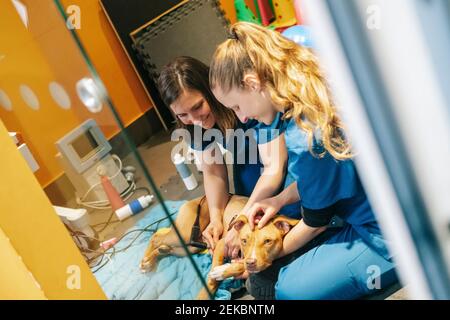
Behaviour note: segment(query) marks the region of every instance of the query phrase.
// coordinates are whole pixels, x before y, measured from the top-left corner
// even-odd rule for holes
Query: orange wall
[[[76,5],[80,7],[81,13],[81,29],[76,31],[93,64],[95,67],[126,124],[129,124],[144,112],[151,108],[151,103],[129,61],[128,58],[101,8],[99,0],[63,0],[61,1],[66,8],[71,5]]]
[[[4,300],[16,299],[29,300],[27,299],[39,300],[46,299],[44,292],[39,287],[35,280],[28,270],[20,256],[12,245],[9,239],[0,227],[0,261],[3,263],[0,263],[0,299]]]
[[[20,131],[40,166],[36,174],[39,181],[44,188],[62,174],[62,170],[55,158],[57,151],[54,142],[88,118],[95,118],[108,138],[118,133],[118,128],[110,111],[105,107],[101,113],[95,115],[88,112],[78,99],[75,90],[77,80],[90,75],[87,65],[66,28],[63,21],[52,0],[20,0],[26,5],[29,19],[26,29],[10,0],[0,0],[0,87],[9,97],[13,105],[12,111],[7,111],[0,107],[0,118],[10,131]],[[122,119],[127,126],[152,106],[126,55],[102,11],[98,0],[63,0],[63,5],[78,5],[81,10],[81,29],[76,31],[80,39]],[[56,81],[65,87],[72,101],[72,109],[64,110],[55,103],[49,93],[48,86],[51,81]],[[34,91],[40,102],[40,110],[33,110],[24,103],[19,92],[20,84],[26,84]],[[222,0],[222,5],[231,22],[235,22],[234,0]]]
[[[230,21],[232,23],[236,22],[236,13],[234,5],[234,0],[221,0],[220,3],[227,17]],[[251,1],[253,0],[249,0]]]
[[[54,142],[88,118],[95,118],[105,134],[110,137],[119,131],[111,112],[105,105],[103,111],[97,114],[89,113],[78,99],[75,90],[75,85],[78,80],[91,74],[52,0],[22,0],[28,11],[28,28],[25,27],[10,0],[0,0],[0,58],[0,88],[9,96],[13,106],[12,112],[0,107],[0,117],[9,131],[18,131],[22,133],[33,154],[41,167],[35,174],[42,186],[46,186],[63,173],[55,158],[57,151]],[[99,10],[97,1],[80,1],[82,23],[80,33],[89,54],[95,59],[93,63],[97,69],[122,119],[127,126],[151,106],[138,80],[119,45],[110,47],[110,43],[114,44],[115,36]],[[55,103],[49,93],[48,86],[51,81],[56,81],[65,87],[72,101],[72,109],[64,110]],[[26,84],[33,90],[40,102],[40,109],[35,111],[26,105],[20,95],[19,88],[20,84]]]
[[[70,51],[71,47],[67,46],[68,38],[60,35],[61,22],[53,10],[53,14],[46,14],[51,7],[44,5],[40,8],[33,6],[35,2],[31,1],[28,8],[29,22],[27,29],[9,0],[0,0],[1,5],[0,16],[0,39],[0,53],[4,56],[0,63],[0,87],[9,97],[12,102],[12,111],[6,111],[0,107],[0,116],[8,130],[21,132],[35,157],[42,168],[35,174],[43,186],[61,172],[53,156],[57,153],[53,144],[61,136],[79,123],[75,110],[82,108],[76,99],[73,75],[80,75],[78,69],[80,62],[69,63],[74,53]],[[48,86],[51,81],[57,81],[65,87],[72,99],[72,109],[64,110],[55,104],[49,93]],[[31,88],[39,99],[40,109],[34,110],[28,107],[21,97],[19,90],[20,84],[26,84]],[[69,60],[61,62],[61,56]],[[49,54],[53,57],[54,61],[50,62]],[[53,47],[58,47],[54,52]]]
[[[25,161],[9,137],[4,126],[0,122],[0,149],[2,153],[0,160],[0,193],[1,197],[0,205],[0,298],[32,299],[106,299],[105,295],[64,225],[56,214],[49,200]],[[72,267],[76,267],[80,282],[80,286],[76,288],[67,285],[68,281],[73,274]],[[7,290],[9,286],[13,287],[12,291]]]

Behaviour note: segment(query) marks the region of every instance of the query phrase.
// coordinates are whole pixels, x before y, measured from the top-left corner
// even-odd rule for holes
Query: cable
[[[104,224],[104,225],[100,230],[96,230],[97,233],[101,233],[103,231],[113,222],[111,221],[115,213],[116,212],[112,211],[107,221],[103,223],[98,224],[100,225]],[[115,223],[121,221],[119,220],[115,220],[117,221],[112,221]],[[93,227],[95,226],[90,226]]]
[[[92,269],[99,266],[103,260],[104,258],[104,253],[94,258],[96,259],[100,257],[100,259],[97,263],[93,265],[89,265],[90,268]]]
[[[109,219],[105,222],[100,223],[93,225],[90,226],[95,229],[95,227],[102,226],[103,224],[103,226],[100,230],[96,230],[97,233],[100,233],[106,229],[110,224],[120,222],[120,220],[112,220],[112,216],[113,217],[115,212],[113,211],[108,218]],[[152,195],[151,194],[150,190],[146,187],[140,187],[135,189],[134,188],[134,193],[135,193],[142,190],[147,192],[148,195]]]
[[[105,259],[103,258],[107,255],[106,251],[102,256],[100,260],[95,266],[91,267],[91,269],[97,267],[99,264],[100,266],[96,269],[91,272],[95,273],[105,266],[107,263],[111,261],[111,255],[102,265],[101,262]],[[115,252],[115,248],[113,247],[111,248],[113,252],[111,254],[112,256]]]
[[[100,200],[85,202],[80,201],[82,200],[77,199],[77,203],[85,206],[88,207],[96,209],[112,209],[109,205],[109,201],[107,200]],[[134,182],[132,182],[125,191],[120,194],[121,197],[127,197],[123,200],[127,200],[134,192],[134,190],[136,186]]]
[[[117,172],[113,175],[108,177],[110,180],[115,178],[121,171],[123,166],[121,160],[117,155],[113,154],[110,156],[119,163],[119,168]],[[101,184],[101,181],[91,186],[86,192],[80,199],[81,201],[87,197],[87,196],[93,189]]]
[[[147,192],[147,195],[151,195],[152,194],[149,188],[145,187],[139,187],[135,189],[135,193],[137,191],[143,190]]]
[[[127,232],[118,239],[114,245],[114,246],[107,250],[112,250],[114,251],[110,254],[110,258],[113,258],[115,254],[126,251],[127,249],[131,247],[136,240],[145,232],[156,232],[158,228],[157,227],[154,229],[150,229],[153,225],[158,224],[163,221],[167,219],[168,219],[168,217],[164,217],[150,224],[143,228],[138,229],[134,229]],[[119,242],[123,240],[126,236],[135,232],[139,232],[139,234],[134,237],[125,247],[117,250],[115,247]],[[93,270],[93,273],[95,273],[106,265],[109,261],[108,259],[106,262],[95,270]],[[173,213],[169,215],[172,216],[176,214],[177,213]],[[84,236],[82,237],[90,238],[92,238],[88,236]],[[106,251],[102,254],[108,254],[108,252]]]
[[[114,245],[115,246],[116,245],[121,241],[128,235],[135,232],[139,232],[139,234],[125,247],[118,250],[117,250],[113,247],[107,250],[114,249],[114,254],[120,252],[122,252],[126,250],[145,232],[156,232],[158,228],[154,229],[150,229],[150,227],[163,221],[167,219],[167,217],[164,217],[148,225],[144,228],[134,229],[129,231],[124,234],[118,239]],[[89,239],[94,240],[101,242],[99,239],[94,237],[88,236],[84,234],[75,234],[75,232],[71,232],[72,235],[77,237]],[[98,253],[101,255],[108,253],[105,251],[100,251],[94,250],[87,248],[83,248],[84,251],[90,251],[88,252]],[[171,216],[175,215],[177,213],[172,213]],[[78,241],[80,241],[79,238]]]
[[[156,232],[158,228],[150,229],[153,225],[157,224],[169,218],[168,217],[164,217],[148,225],[144,228],[131,230],[122,235],[116,242],[114,246],[104,251],[93,250],[88,248],[83,248],[80,238],[82,238],[99,241],[99,243],[103,242],[100,239],[82,234],[76,233],[69,229],[72,236],[79,244],[79,248],[85,259],[89,263],[96,260],[99,258],[101,259],[93,265],[89,265],[91,269],[97,267],[93,272],[94,273],[98,271],[102,268],[113,258],[115,254],[125,251],[132,246],[135,241],[145,232]],[[124,199],[126,200],[132,196],[135,192],[141,190],[146,191],[149,195],[151,194],[150,190],[146,187],[141,187],[137,188],[135,182],[133,181],[129,188],[121,194],[123,195],[129,193],[131,193]],[[125,247],[118,250],[114,247],[128,235],[135,232],[139,232]],[[96,226],[100,225],[105,224],[100,231],[96,231],[99,233],[106,229],[109,224],[120,221],[111,221],[114,214],[114,211],[113,211],[106,222],[95,225]],[[91,258],[87,257],[85,253],[86,251],[93,253],[97,253],[98,255]],[[108,259],[102,264],[104,259],[105,255],[109,255]],[[100,203],[103,201],[94,201],[90,203]],[[108,250],[112,250],[112,253],[108,253]],[[172,216],[177,213],[174,213],[169,215]],[[88,203],[82,203],[85,205]]]
[[[108,200],[101,200],[86,202],[82,202],[80,199],[76,199],[77,203],[83,206],[94,209],[103,210],[111,209],[111,207]],[[122,198],[125,197],[123,200],[125,201],[129,199],[134,193],[136,189],[136,185],[134,181],[133,181],[126,190],[122,193],[120,195]]]
[[[100,180],[99,182],[91,186],[81,198],[76,197],[76,202],[79,204],[89,208],[96,209],[110,209],[109,202],[108,200],[86,201],[84,201],[91,191],[102,184]],[[119,169],[111,176],[107,176],[111,180],[118,176],[121,172],[123,168],[123,164],[120,158],[117,155],[113,154],[111,156],[118,164]],[[134,193],[134,189],[132,189],[136,187],[134,180],[129,187],[121,194],[121,198],[127,196],[126,200]],[[128,196],[126,195],[131,192]]]

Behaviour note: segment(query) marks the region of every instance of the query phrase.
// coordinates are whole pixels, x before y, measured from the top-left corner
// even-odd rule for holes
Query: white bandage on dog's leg
[[[218,281],[220,281],[224,280],[224,279],[223,275],[225,271],[230,265],[230,263],[227,263],[219,266],[217,266],[212,270],[210,271],[209,276],[209,277]]]

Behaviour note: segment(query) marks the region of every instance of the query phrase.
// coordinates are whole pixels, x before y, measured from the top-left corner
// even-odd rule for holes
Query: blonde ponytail
[[[301,130],[306,131],[310,151],[314,154],[312,150],[314,135],[318,128],[320,131],[322,144],[325,150],[317,155],[322,157],[326,151],[336,159],[341,160],[352,158],[351,148],[345,136],[343,125],[339,117],[324,77],[319,68],[317,60],[311,50],[297,45],[276,32],[251,23],[239,22],[230,27],[229,38],[216,49],[210,68],[210,82],[211,88],[221,87],[224,92],[241,87],[245,75],[250,72],[256,73],[263,85],[269,93],[274,106],[282,106],[285,112],[284,118],[293,118]]]

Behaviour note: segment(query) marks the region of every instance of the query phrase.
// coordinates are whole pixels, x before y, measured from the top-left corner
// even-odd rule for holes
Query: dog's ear
[[[299,220],[280,215],[273,219],[273,221],[272,221],[276,228],[279,229],[283,236],[289,232],[289,230],[299,222]]]
[[[248,223],[248,219],[246,215],[242,214],[238,216],[235,216],[230,223],[228,230],[229,230],[234,227],[237,231],[240,231],[243,226],[247,223]]]

